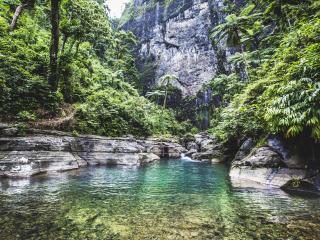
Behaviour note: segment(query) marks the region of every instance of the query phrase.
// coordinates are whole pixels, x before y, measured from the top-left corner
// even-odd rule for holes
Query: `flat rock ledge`
[[[0,137],[0,177],[28,177],[42,173],[72,170],[92,165],[121,165],[138,166],[158,160],[162,157],[171,158],[180,158],[181,153],[186,151],[182,146],[175,142],[171,141],[162,141],[155,139],[134,139],[133,137],[123,138],[108,138],[96,136],[85,136],[73,137],[68,135],[64,136],[61,133],[56,135],[36,135],[21,137]]]
[[[282,187],[286,184],[293,179],[305,179],[308,175],[308,171],[300,169],[276,168],[253,168],[249,166],[242,166],[240,167],[236,167],[231,169],[229,175],[232,181],[252,181],[261,184],[263,184],[275,187]]]
[[[258,187],[259,184],[266,186],[299,191],[301,190],[305,191],[307,189],[302,186],[307,185],[309,190],[312,192],[320,190],[320,175],[318,171],[299,168],[291,168],[287,166],[283,158],[273,149],[269,147],[260,147],[252,150],[249,155],[240,160],[239,161],[236,157],[232,164],[229,175],[233,185],[243,187]]]

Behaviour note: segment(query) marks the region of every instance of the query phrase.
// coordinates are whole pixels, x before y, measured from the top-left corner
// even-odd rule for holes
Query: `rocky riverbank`
[[[276,138],[269,138],[265,144],[257,147],[252,139],[245,139],[234,157],[228,152],[228,148],[212,135],[205,133],[190,135],[178,142],[171,140],[162,141],[158,139],[137,139],[131,136],[120,138],[113,138],[85,135],[76,136],[63,132],[30,129],[22,131],[14,127],[6,125],[0,125],[0,177],[27,177],[43,173],[72,170],[92,165],[134,165],[139,166],[164,158],[180,158],[182,153],[195,160],[217,163],[227,162],[231,163],[229,176],[232,182],[243,187],[255,185],[277,187],[297,191],[320,191],[320,176],[318,168],[311,165],[319,163],[318,155],[313,154],[312,159],[307,155],[302,155],[297,149],[293,150],[282,141]]]
[[[320,177],[318,165],[319,161],[315,155],[303,154],[302,148],[308,148],[308,146],[286,146],[285,141],[277,138],[269,138],[263,146],[258,147],[254,146],[252,139],[247,139],[243,143],[232,162],[229,175],[232,181],[233,182],[238,185],[245,186],[251,185],[252,182],[269,186],[282,188],[290,191],[303,192],[315,192],[320,191]]]
[[[211,135],[204,132],[198,134],[186,136],[181,142],[181,143],[188,151],[184,154],[187,156],[195,160],[204,161],[206,162],[217,163],[225,162],[226,158],[224,151],[224,148],[221,142],[215,137]]]
[[[158,160],[162,157],[173,158],[179,158],[182,152],[186,152],[184,148],[174,141],[162,141],[158,139],[136,139],[132,137],[116,138],[110,138],[84,135],[76,136],[67,133],[51,131],[45,131],[30,129],[21,136],[21,131],[13,127],[3,125],[0,129],[0,177],[27,177],[42,173],[57,171],[64,171],[76,169],[90,165],[141,165]]]
[[[217,163],[226,162],[231,163],[229,176],[234,185],[245,187],[275,187],[295,191],[307,191],[314,192],[320,190],[320,174],[317,166],[320,162],[317,154],[308,154],[308,146],[286,144],[285,140],[274,137],[270,137],[263,145],[257,146],[253,139],[247,139],[243,141],[235,155],[233,155],[228,147],[221,143],[218,139],[211,135],[206,133],[202,133],[187,137],[180,143],[189,151],[184,154],[196,160]]]

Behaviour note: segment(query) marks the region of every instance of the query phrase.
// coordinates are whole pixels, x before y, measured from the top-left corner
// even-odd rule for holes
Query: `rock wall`
[[[288,191],[315,194],[320,196],[320,145],[316,143],[310,144],[304,146],[299,143],[298,145],[281,138],[277,136],[270,136],[264,145],[257,147],[256,140],[249,138],[243,140],[236,154],[233,150],[237,148],[221,142],[214,136],[204,132],[193,135],[186,135],[181,141],[181,145],[187,149],[183,156],[196,160],[214,163],[231,162],[230,171],[229,175],[233,186],[238,187],[270,188],[271,187],[281,188]]]
[[[183,147],[176,143],[168,141],[164,142],[153,139],[138,140],[133,138],[122,138],[114,139],[95,136],[82,136],[78,137],[49,135],[31,135],[23,137],[0,137],[0,177],[27,177],[41,173],[57,171],[65,171],[75,169],[89,165],[142,165],[160,159],[160,157],[179,158],[181,153],[185,151]]]
[[[220,51],[224,46],[213,46],[209,37],[209,32],[214,26],[223,21],[224,16],[223,11],[223,0],[174,0],[170,1],[160,0],[134,0],[134,17],[124,24],[121,28],[132,31],[139,38],[140,42],[136,54],[138,67],[141,73],[148,73],[147,76],[142,76],[145,89],[149,89],[153,85],[158,83],[159,78],[167,74],[174,74],[180,78],[172,83],[182,91],[183,96],[196,95],[204,84],[208,83],[218,72],[224,72],[228,67],[225,63],[225,51]]]

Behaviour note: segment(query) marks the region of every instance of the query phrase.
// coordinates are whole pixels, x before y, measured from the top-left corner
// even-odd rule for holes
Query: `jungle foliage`
[[[89,0],[54,0],[50,1],[36,0],[0,0],[0,119],[7,121],[37,120],[63,117],[65,106],[73,106],[75,118],[72,125],[67,130],[75,129],[78,133],[86,133],[116,136],[127,134],[143,135],[162,134],[167,133],[176,134],[183,130],[170,112],[140,96],[135,88],[139,83],[138,73],[134,66],[134,59],[131,53],[136,40],[132,33],[116,30],[112,28],[111,22],[103,5],[103,1]]]
[[[319,18],[320,12],[320,0],[305,0],[301,1],[289,0],[255,0],[242,7],[238,7],[231,1],[226,1],[226,21],[213,29],[211,36],[214,44],[218,42],[225,42],[230,49],[234,49],[235,53],[228,60],[231,68],[227,70],[228,74],[220,75],[211,80],[211,86],[214,96],[218,96],[222,99],[220,104],[216,107],[211,125],[211,131],[226,141],[241,139],[245,136],[259,137],[270,133],[282,135],[289,138],[301,135],[307,135],[315,141],[320,141],[320,22]]]

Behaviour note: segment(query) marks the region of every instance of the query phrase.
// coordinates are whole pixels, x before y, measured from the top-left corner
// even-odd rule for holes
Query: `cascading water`
[[[208,88],[198,94],[198,99],[197,97],[196,103],[198,111],[199,127],[203,130],[205,130],[209,128],[210,122],[210,107],[212,103],[212,98],[211,93],[212,95],[212,90],[209,88]]]
[[[180,159],[184,161],[196,162],[200,162],[202,161],[194,160],[191,158],[182,153]]]

